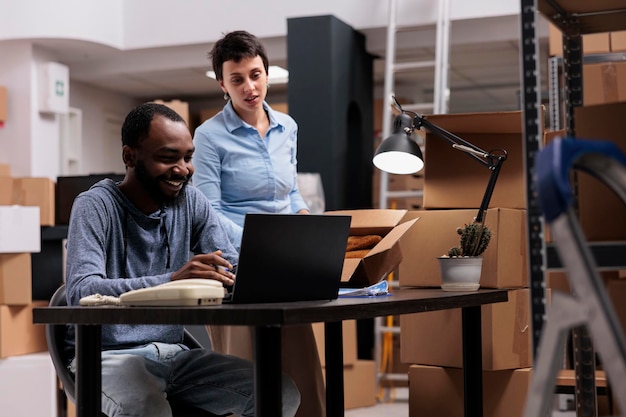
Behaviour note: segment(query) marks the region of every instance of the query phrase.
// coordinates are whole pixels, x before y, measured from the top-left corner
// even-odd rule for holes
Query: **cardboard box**
[[[554,291],[555,290],[567,293],[570,293],[571,291],[569,280],[566,272],[562,271],[552,270],[547,270],[546,273],[546,287]],[[599,271],[604,285],[608,287],[610,281],[619,279],[619,271],[616,270],[612,271]]]
[[[356,320],[347,320],[342,322],[343,360],[344,367],[348,366],[352,366],[356,363],[358,358],[357,341],[357,335]],[[313,323],[312,325],[320,360],[322,367],[325,367],[325,340],[324,323]]]
[[[610,33],[606,32],[600,33],[586,34],[582,35],[583,49],[583,54],[592,54],[607,53],[611,51],[611,38]],[[549,56],[563,56],[563,33],[558,27],[551,23],[549,23]]]
[[[341,281],[351,287],[365,287],[379,282],[399,265],[403,257],[400,247],[399,240],[419,219],[414,219],[407,221],[401,221],[406,214],[406,210],[394,210],[366,209],[364,210],[330,211],[325,214],[347,215],[351,216],[350,236],[379,235],[384,238],[362,258],[346,258],[344,262]]]
[[[463,389],[463,374],[461,369],[412,365],[409,371],[409,417],[460,417],[464,416],[463,405],[464,394]],[[527,395],[532,381],[532,370],[527,368],[513,370],[497,371],[483,371],[483,416],[488,417],[521,417],[524,411]]]
[[[0,123],[4,123],[7,119],[8,108],[7,89],[5,86],[0,86]]]
[[[76,408],[75,404],[68,400],[67,401],[67,413],[66,417],[76,417]]]
[[[375,362],[371,360],[358,360],[352,367],[344,367],[344,409],[351,409],[372,406],[376,404],[377,387],[376,386],[376,373]]]
[[[35,301],[30,304],[25,306],[14,306],[0,305],[0,358],[27,354],[31,353],[47,351],[47,345],[45,335],[45,326],[33,324],[32,308],[37,307],[43,307],[48,305],[48,301]]]
[[[21,417],[57,417],[57,395],[57,377],[50,357],[47,352],[43,352],[11,357],[0,360],[0,402],[0,408],[4,416]]]
[[[590,242],[622,240],[626,238],[626,218],[624,218],[624,204],[614,191],[610,190],[604,183],[584,172],[579,170],[572,170],[570,178],[571,189],[577,196],[579,222],[586,240]],[[611,140],[626,153],[626,139],[622,138],[618,127],[612,118],[617,116],[618,112],[626,109],[626,103],[611,104],[586,107],[582,108],[580,122],[577,115],[577,131],[586,135],[578,137],[592,140],[596,139]],[[557,137],[564,137],[565,131],[547,132],[544,136],[544,143],[547,144]],[[553,242],[549,225],[545,224],[545,242]],[[603,221],[610,218],[611,222]],[[598,116],[598,122],[593,121]]]
[[[509,155],[502,165],[489,206],[490,207],[515,208],[526,208],[526,178],[523,160],[524,141],[522,131],[522,111],[508,112],[478,113],[435,115],[426,117],[430,122],[447,131],[486,151],[504,149]],[[453,148],[447,141],[427,131],[425,142],[424,195],[424,209],[478,208],[482,201],[492,171],[466,153]]]
[[[459,238],[455,229],[471,222],[477,214],[477,210],[420,210],[407,212],[403,221],[417,218],[421,219],[400,240],[401,251],[405,256],[399,267],[399,282],[401,286],[437,287],[441,286],[441,276],[437,257],[446,254],[451,247],[458,246]],[[485,222],[492,232],[492,237],[489,246],[483,254],[483,261],[480,284],[483,288],[509,288],[526,287],[528,283],[528,271],[526,236],[526,210],[504,209],[487,209]]]
[[[55,226],[55,181],[45,177],[38,178],[34,177],[24,177],[22,178],[14,178],[13,193],[13,204],[24,206],[38,206],[40,209],[40,226]]]
[[[622,332],[626,335],[626,303],[623,302],[626,300],[626,279],[611,279],[606,282],[606,290],[614,310],[617,319],[621,325]]]
[[[601,241],[626,240],[626,209],[623,202],[614,191],[595,178],[581,171],[576,171],[577,183],[579,221],[586,238],[590,242]],[[608,140],[613,142],[626,154],[626,137],[623,132],[623,125],[622,121],[626,112],[626,102],[600,105],[579,107],[575,109],[576,131],[577,137],[593,140]]]
[[[10,177],[10,165],[8,164],[0,164],[0,178],[5,177]]]
[[[7,176],[7,177],[0,176],[0,206],[8,206],[13,205],[13,192],[14,182],[13,178]]]
[[[517,289],[508,291],[508,302],[481,306],[482,320],[482,364],[484,370],[499,370],[529,367],[532,363],[529,289]],[[406,363],[461,368],[463,364],[462,351],[462,313],[460,309],[444,310],[406,315],[400,316],[401,340],[401,360]]]
[[[592,64],[585,64],[583,71],[583,100],[585,106],[626,101],[626,62],[608,62],[610,63]]]
[[[626,51],[626,31],[616,31],[610,33],[611,50],[613,52],[622,52]]]
[[[31,303],[32,299],[32,278],[31,257],[31,253],[23,253],[19,254],[0,254],[0,304],[9,305],[27,305]]]
[[[39,207],[5,206],[0,206],[0,253],[40,252],[41,248],[41,239]]]

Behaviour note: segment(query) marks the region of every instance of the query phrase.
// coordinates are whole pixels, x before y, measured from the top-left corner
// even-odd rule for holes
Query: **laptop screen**
[[[240,303],[280,302],[314,300],[329,300],[337,298],[350,227],[351,216],[314,214],[308,215],[286,214],[247,214],[245,219],[240,253],[235,282],[232,291],[231,302]]]

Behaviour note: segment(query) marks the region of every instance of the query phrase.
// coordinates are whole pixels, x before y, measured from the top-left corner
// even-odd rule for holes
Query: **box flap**
[[[406,213],[406,210],[380,209],[364,209],[360,210],[343,210],[329,211],[324,214],[337,215],[351,215],[351,235],[378,234],[385,234],[399,223]]]
[[[350,281],[354,273],[361,262],[361,258],[345,258],[344,261],[341,278],[341,283],[346,283]]]
[[[419,220],[419,217],[408,221],[397,226],[386,235],[366,256],[366,258],[388,250],[392,248],[395,243],[401,238],[404,233],[410,229],[413,224]]]

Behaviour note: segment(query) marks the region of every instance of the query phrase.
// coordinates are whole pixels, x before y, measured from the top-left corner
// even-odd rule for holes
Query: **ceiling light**
[[[285,69],[279,66],[269,66],[268,73],[268,82],[271,84],[284,84],[288,82],[289,72]],[[208,78],[217,79],[214,71],[210,70],[205,73]]]

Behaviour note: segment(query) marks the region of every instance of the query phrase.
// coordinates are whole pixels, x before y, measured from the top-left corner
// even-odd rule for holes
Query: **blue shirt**
[[[245,213],[296,213],[300,210],[308,208],[298,190],[297,183],[297,124],[289,115],[275,111],[264,101],[263,106],[269,118],[269,128],[263,139],[255,128],[241,119],[235,112],[229,100],[221,112],[197,128],[194,135],[194,142],[196,149],[194,156],[195,173],[193,177],[193,184],[208,197],[218,214],[234,245],[239,249]]]

